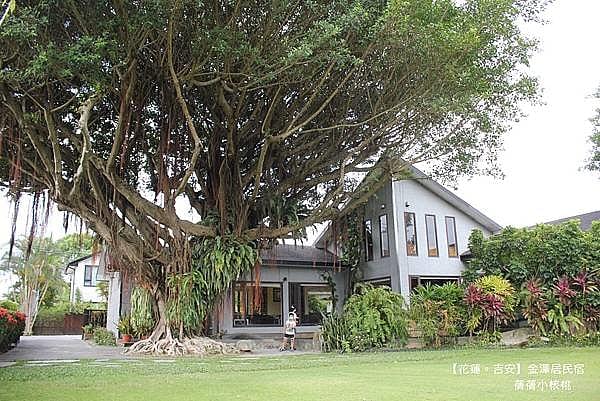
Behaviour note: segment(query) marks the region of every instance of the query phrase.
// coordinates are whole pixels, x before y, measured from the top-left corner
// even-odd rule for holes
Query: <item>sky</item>
[[[456,193],[472,205],[503,226],[509,225],[520,227],[567,217],[600,209],[600,174],[581,170],[592,146],[587,141],[592,129],[589,119],[600,104],[589,97],[600,84],[600,56],[598,40],[600,36],[600,0],[556,0],[546,11],[547,24],[535,27],[531,32],[540,40],[540,49],[531,60],[531,71],[541,83],[545,105],[525,108],[528,116],[515,125],[505,138],[505,149],[498,158],[505,176],[503,180],[481,177],[459,181]]]
[[[531,73],[539,79],[543,92],[544,105],[525,108],[527,116],[514,125],[505,138],[504,151],[500,153],[499,163],[505,175],[503,180],[486,177],[459,180],[455,192],[466,201],[503,226],[509,225],[520,227],[584,213],[600,209],[600,174],[582,170],[592,145],[586,141],[593,129],[589,120],[600,105],[590,97],[600,84],[600,55],[598,41],[600,37],[600,0],[556,0],[545,12],[546,24],[531,27],[527,31],[540,40],[540,48],[531,61]],[[0,247],[4,246],[10,239],[9,202],[3,196],[0,200]],[[64,235],[61,213],[53,213],[46,233],[56,238]],[[13,280],[9,277],[0,276],[0,297]],[[19,221],[22,231],[27,219],[24,214]],[[26,202],[21,207],[26,210]]]

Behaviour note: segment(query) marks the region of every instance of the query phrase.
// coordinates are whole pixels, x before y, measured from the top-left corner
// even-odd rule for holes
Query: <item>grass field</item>
[[[137,400],[141,401],[156,400],[174,401],[183,400],[339,400],[350,401],[411,400],[460,401],[477,400],[574,400],[591,401],[600,400],[600,348],[534,348],[528,349],[468,349],[339,355],[320,354],[267,357],[225,357],[200,359],[113,361],[108,362],[83,361],[73,364],[37,366],[21,362],[14,366],[0,369],[0,400],[52,401]],[[536,390],[526,389],[536,379]],[[469,366],[464,374],[459,374],[463,365]],[[523,384],[524,389],[515,389],[515,385]],[[584,371],[575,373],[575,365]],[[541,373],[548,367],[551,373]],[[514,370],[520,366],[520,374]],[[568,383],[572,389],[566,389]]]

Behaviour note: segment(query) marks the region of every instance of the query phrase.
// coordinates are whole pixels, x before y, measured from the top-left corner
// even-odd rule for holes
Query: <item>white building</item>
[[[70,302],[74,303],[78,301],[78,295],[81,297],[79,301],[84,302],[101,303],[106,302],[107,307],[106,314],[106,328],[117,335],[117,326],[121,315],[122,295],[122,286],[120,273],[107,271],[106,266],[106,252],[98,252],[98,253],[84,256],[69,263],[64,272],[69,276],[70,284]],[[104,300],[98,286],[99,282],[106,282],[108,286],[108,298]]]
[[[363,250],[364,259],[361,268],[363,281],[390,286],[395,291],[402,294],[408,303],[411,288],[427,283],[439,284],[450,281],[458,281],[465,266],[459,255],[468,250],[468,239],[473,229],[479,229],[487,236],[500,230],[501,226],[450,191],[415,168],[411,166],[412,179],[391,180],[369,199],[364,208],[363,235],[364,239]],[[316,241],[316,247],[332,250],[331,230],[328,228]]]

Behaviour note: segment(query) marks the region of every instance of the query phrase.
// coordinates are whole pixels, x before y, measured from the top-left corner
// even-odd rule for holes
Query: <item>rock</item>
[[[254,350],[255,349],[255,345],[254,341],[250,340],[240,340],[236,343],[236,347],[239,351],[244,352],[250,352]]]
[[[502,337],[499,344],[506,346],[521,346],[527,343],[530,337],[534,336],[534,331],[530,328],[521,328],[510,331],[502,332]]]

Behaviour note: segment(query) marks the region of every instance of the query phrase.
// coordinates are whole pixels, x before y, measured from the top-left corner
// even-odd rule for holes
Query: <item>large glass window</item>
[[[384,278],[371,279],[362,281],[364,282],[364,283],[372,285],[374,287],[386,287],[391,289],[391,278],[389,277],[382,277]]]
[[[439,255],[437,238],[437,234],[436,219],[434,215],[425,215],[426,225],[426,230],[428,249],[428,256],[433,257],[438,257]]]
[[[415,214],[411,212],[404,212],[405,226],[406,242],[407,256],[418,256],[417,235]]]
[[[253,283],[238,282],[234,284],[233,295],[233,323],[235,327],[250,326],[280,326],[282,323],[281,317],[282,315],[281,284],[277,283],[261,283],[258,287]]]
[[[371,220],[366,220],[364,223],[364,227],[365,249],[365,257],[366,261],[372,261],[373,259],[373,246],[372,225]]]
[[[448,257],[458,257],[458,250],[456,230],[455,219],[456,218],[447,216],[445,218],[448,249]]]
[[[379,216],[380,239],[380,243],[381,257],[386,257],[390,256],[389,238],[388,229],[387,218],[387,214]]]
[[[331,287],[325,284],[317,284],[289,283],[289,296],[290,308],[295,306],[300,325],[311,325],[320,324],[323,316],[333,311],[332,292]]]
[[[449,282],[459,283],[461,278],[455,277],[442,277],[420,276],[410,276],[410,290],[412,290],[419,286],[434,285],[442,285]]]

